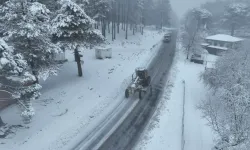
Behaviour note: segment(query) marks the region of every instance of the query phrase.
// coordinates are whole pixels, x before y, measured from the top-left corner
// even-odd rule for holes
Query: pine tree
[[[29,68],[27,63],[24,59],[24,58],[20,53],[16,53],[13,48],[13,47],[8,46],[6,42],[2,39],[0,39],[0,83],[2,84],[2,88],[3,88],[11,93],[13,99],[17,99],[23,107],[24,108],[23,115],[30,116],[34,115],[34,110],[31,104],[30,100],[32,100],[36,98],[40,95],[39,91],[41,87],[39,84],[31,84],[36,81],[36,77],[31,74],[28,71]]]
[[[88,6],[87,4],[85,8],[86,10],[86,14],[88,15],[95,20],[101,20],[101,19],[106,17],[107,14],[110,10],[111,9],[107,0],[91,0],[90,2],[89,0]]]
[[[97,22],[96,26],[98,26],[97,24],[100,23],[101,23],[102,31],[102,35],[105,36],[105,31],[106,25],[108,14],[109,13],[111,9],[109,4],[108,1],[109,0],[92,0],[87,4],[85,4],[83,8],[85,8],[86,12],[86,14],[92,18]]]
[[[65,48],[67,48],[71,50],[74,50],[75,55],[75,59],[77,63],[78,73],[79,76],[82,76],[82,71],[79,52],[78,51],[79,46],[85,46],[91,44],[96,44],[101,42],[105,40],[104,39],[100,32],[98,30],[94,30],[92,26],[96,22],[88,16],[85,12],[83,8],[81,7],[76,3],[70,0],[64,0],[66,1],[62,1],[62,6],[58,12],[57,16],[52,20],[53,31],[52,32],[54,41],[59,43]]]
[[[58,68],[53,56],[61,50],[55,45],[51,42],[51,38],[49,21],[50,21],[49,15],[50,11],[46,7],[46,6],[42,4],[37,2],[33,2],[32,0],[8,0],[3,8],[4,16],[0,17],[5,21],[4,23],[6,34],[8,35],[8,39],[14,46],[16,51],[22,54],[24,58],[27,62],[33,74],[36,78],[37,82],[39,77],[43,77],[46,79],[51,74],[55,75]]]
[[[24,71],[19,72],[5,79],[11,80],[11,82],[6,82],[14,85],[9,85],[5,86],[10,88],[8,89],[14,92],[15,98],[19,100],[24,109],[22,116],[30,118],[34,114],[34,110],[31,104],[31,101],[40,96],[39,89],[40,91],[41,87],[38,83],[38,79],[42,76],[45,80],[49,75],[52,75],[56,74],[58,68],[56,63],[54,59],[54,55],[61,50],[56,45],[51,42],[50,26],[49,23],[50,19],[49,15],[50,11],[43,4],[36,2],[32,0],[8,0],[1,8],[1,20],[3,21],[6,38],[13,46],[13,50],[14,58],[21,57],[17,54],[22,54],[22,58],[25,62],[26,66],[22,68]],[[13,69],[5,71],[7,74],[11,74]],[[18,66],[20,67],[20,63]]]
[[[64,0],[66,1],[62,1],[62,5],[60,9],[57,13],[58,13],[56,17],[52,20],[53,32],[52,30],[53,38],[55,41],[59,41],[63,44],[74,50],[78,44],[79,45],[83,44],[85,45],[90,43],[95,44],[100,42],[104,40],[102,36],[99,31],[93,29],[92,25],[96,22],[88,16],[85,12],[83,8],[82,8],[76,3],[70,0]]]

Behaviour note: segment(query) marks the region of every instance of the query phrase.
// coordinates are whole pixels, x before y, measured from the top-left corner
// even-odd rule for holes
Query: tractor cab
[[[150,76],[148,74],[148,70],[145,68],[137,68],[135,72],[136,72],[136,76],[138,77],[139,86],[140,85],[144,87],[149,85],[151,80]]]
[[[132,77],[132,82],[127,88],[125,91],[125,96],[126,98],[130,97],[128,96],[137,92],[139,92],[139,99],[143,99],[142,98],[143,93],[147,92],[147,88],[150,86],[150,93],[152,93],[152,89],[150,85],[151,80],[151,78],[148,74],[148,70],[145,68],[140,67],[135,69],[135,73],[133,74]],[[134,74],[137,76],[134,77]]]
[[[140,77],[138,78],[143,80],[147,79],[148,75],[148,70],[145,68],[137,68],[135,72],[136,72],[136,76]]]

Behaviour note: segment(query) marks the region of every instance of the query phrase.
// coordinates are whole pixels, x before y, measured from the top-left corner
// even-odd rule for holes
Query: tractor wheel
[[[149,89],[150,91],[150,96],[154,95],[153,94],[153,90],[152,86],[148,87],[151,89]]]
[[[139,94],[139,99],[141,100],[143,98],[142,95],[143,93],[140,89]]]
[[[129,96],[129,90],[127,88],[125,91],[125,97],[128,98]]]
[[[146,86],[149,86],[151,81],[151,77],[149,75],[146,80]]]
[[[141,90],[139,92],[139,99],[142,100],[146,92]]]

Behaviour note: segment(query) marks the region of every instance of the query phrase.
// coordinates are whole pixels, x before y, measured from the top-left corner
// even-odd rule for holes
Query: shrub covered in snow
[[[219,142],[217,146],[221,146],[222,143],[225,149],[238,148],[244,145],[250,141],[250,80],[250,70],[249,72],[250,64],[250,53],[248,47],[246,49],[242,49],[239,51],[232,51],[225,54],[217,61],[215,65],[215,69],[204,71],[206,72],[202,75],[204,82],[212,88],[208,96],[208,99],[203,102],[200,108],[203,112],[204,116],[209,120],[211,126],[214,130],[220,137]]]

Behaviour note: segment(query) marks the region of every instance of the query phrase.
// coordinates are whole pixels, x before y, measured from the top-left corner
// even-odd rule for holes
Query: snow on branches
[[[44,5],[35,1],[27,0],[10,0],[1,5],[0,13],[0,18],[3,24],[4,29],[3,29],[5,37],[8,43],[11,43],[11,47],[1,40],[0,56],[1,60],[1,84],[3,84],[4,88],[12,93],[13,93],[13,98],[18,100],[22,105],[24,109],[22,114],[29,118],[34,114],[34,110],[31,104],[31,101],[40,96],[39,89],[40,91],[41,87],[38,83],[39,76],[45,76],[47,77],[51,74],[56,74],[58,67],[56,62],[53,56],[62,50],[55,44],[51,42],[50,12]]]
[[[201,45],[202,40],[203,40],[207,33],[207,27],[210,21],[212,16],[210,12],[205,9],[199,8],[196,8],[192,9],[187,12],[183,21],[182,30],[181,36],[183,45],[187,54],[187,60],[189,57],[190,53],[203,53]]]
[[[245,48],[238,51],[232,51],[225,54],[216,62],[215,69],[207,70],[202,76],[204,83],[211,87],[211,90],[208,96],[209,98],[202,103],[200,108],[203,112],[205,118],[209,120],[212,127],[220,137],[220,144],[222,143],[228,147],[234,147],[245,143],[250,140],[250,88],[250,70],[249,72],[250,64],[250,56],[249,49]]]
[[[24,59],[23,61],[23,56],[20,54],[16,54],[14,55],[13,47],[8,46],[8,44],[2,39],[0,39],[0,67],[1,73],[0,71],[0,76],[11,75],[16,75],[22,72],[27,65],[26,61]]]
[[[61,2],[62,4],[61,9],[56,13],[58,13],[56,17],[52,20],[52,25],[53,29],[52,31],[53,35],[53,39],[56,41],[62,41],[67,43],[67,45],[73,44],[73,45],[90,43],[94,43],[99,42],[104,40],[104,39],[99,31],[93,29],[92,25],[96,22],[88,16],[85,12],[83,8],[82,8],[76,3],[70,0],[65,0]]]
[[[233,37],[235,30],[235,28],[239,27],[245,24],[246,24],[247,20],[248,20],[247,18],[249,14],[249,12],[248,5],[243,3],[233,3],[229,5],[228,5],[225,12],[223,20],[222,20],[225,24],[230,26],[231,30],[231,34]]]
[[[33,85],[29,85],[29,83],[33,83],[36,79],[34,76],[27,71],[28,67],[27,62],[26,62],[21,54],[15,54],[13,48],[13,47],[8,46],[6,42],[2,39],[0,39],[0,70],[1,68],[0,77],[0,81],[4,89],[5,89],[11,92],[14,99],[21,99],[27,96],[28,94],[30,98],[33,99],[39,96],[39,94],[37,91],[41,88],[40,86],[35,84]]]
[[[37,76],[44,73],[40,71],[46,68],[50,68],[52,75],[57,69],[54,59],[53,55],[61,51],[56,45],[51,42],[51,36],[50,34],[51,30],[51,26],[49,25],[50,17],[49,15],[50,11],[46,7],[46,6],[40,3],[27,0],[8,0],[3,7],[2,12],[4,15],[0,18],[4,20],[5,32],[8,37],[8,41],[12,42],[12,44],[17,52],[22,54],[34,75]],[[53,65],[53,69],[51,69]]]

